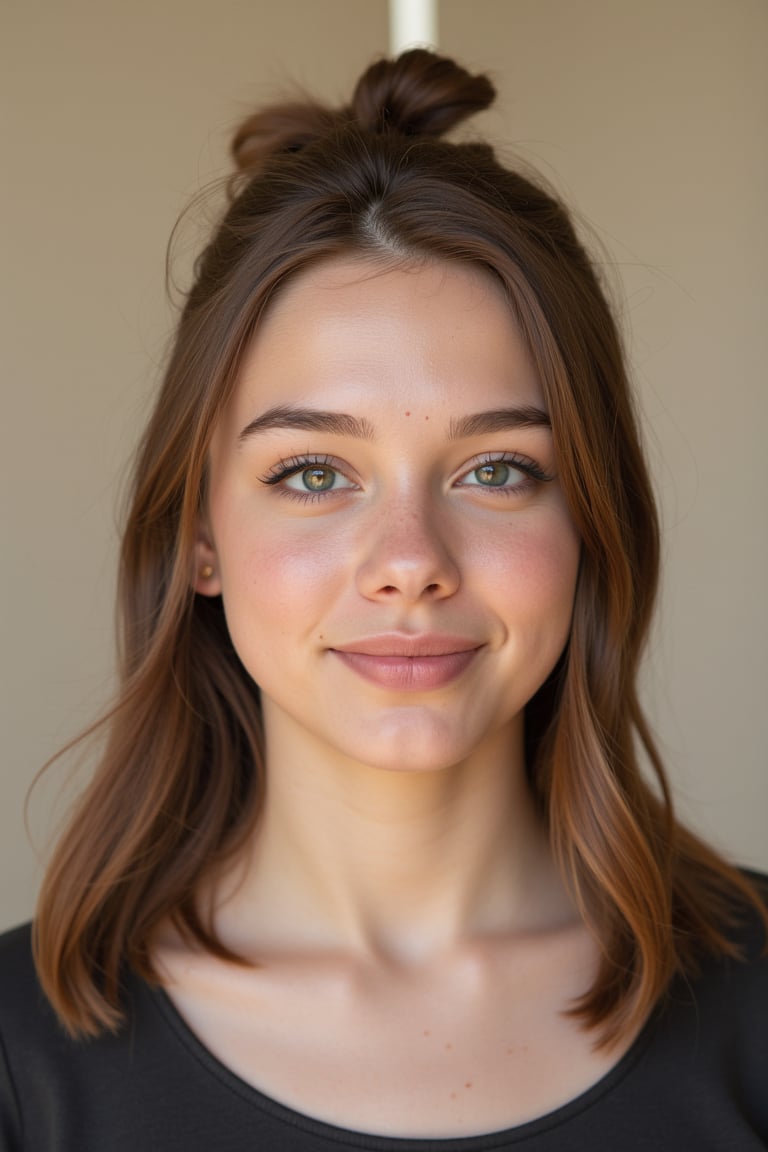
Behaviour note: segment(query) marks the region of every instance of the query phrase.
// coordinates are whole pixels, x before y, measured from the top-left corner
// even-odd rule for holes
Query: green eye
[[[457,483],[462,488],[482,488],[510,495],[521,495],[530,491],[539,483],[547,482],[551,478],[533,461],[526,458],[525,461],[500,456],[498,459],[490,458],[483,459],[461,477]]]
[[[511,469],[509,465],[502,461],[495,461],[486,463],[473,470],[472,474],[476,479],[478,484],[482,486],[493,487],[500,487],[504,485],[509,481]]]
[[[298,495],[315,494],[320,494],[339,489],[350,488],[354,486],[337,468],[321,463],[310,463],[303,467],[295,467],[288,475],[279,476],[275,482],[282,482],[285,488]]]
[[[337,474],[333,469],[326,467],[314,466],[305,469],[300,473],[302,484],[308,491],[315,492],[321,492],[333,488]]]
[[[313,456],[293,457],[280,461],[261,479],[263,483],[276,488],[285,495],[296,499],[303,500],[315,495],[321,496],[332,491],[357,488],[355,483],[338,467],[327,458]]]

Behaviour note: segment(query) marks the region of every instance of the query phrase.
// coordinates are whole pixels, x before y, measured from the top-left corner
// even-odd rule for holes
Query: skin
[[[191,949],[168,928],[157,941],[156,958],[174,1002],[204,1043],[242,1078],[297,1109],[342,1126],[390,1135],[447,1136],[505,1128],[550,1110],[591,1085],[621,1054],[593,1051],[593,1038],[562,1013],[593,979],[598,953],[562,885],[524,775],[523,709],[555,664],[569,636],[580,544],[558,482],[551,432],[545,424],[449,434],[463,418],[490,410],[545,410],[543,392],[501,290],[484,272],[456,264],[379,265],[346,258],[310,269],[285,289],[262,321],[211,445],[209,499],[197,545],[197,591],[222,597],[233,644],[262,693],[268,770],[265,810],[252,841],[226,875],[217,876],[202,895],[223,941],[258,966],[236,967]],[[427,635],[470,655],[423,662],[428,683],[390,683],[387,661],[347,658],[349,646],[364,654],[373,636],[404,645]],[[262,423],[277,406],[345,413],[366,426],[364,435]]]

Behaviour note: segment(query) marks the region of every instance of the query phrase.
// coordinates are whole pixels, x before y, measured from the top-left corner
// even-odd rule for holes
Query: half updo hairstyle
[[[197,899],[201,881],[239,849],[255,826],[266,781],[258,689],[233,651],[220,599],[194,593],[196,524],[205,498],[207,447],[266,307],[293,278],[314,264],[352,255],[384,263],[452,262],[479,268],[501,284],[541,383],[551,421],[559,478],[582,545],[570,640],[555,670],[525,709],[526,769],[566,883],[601,946],[598,977],[571,1010],[607,1045],[631,1033],[661,998],[675,973],[692,971],[702,951],[732,953],[727,929],[733,910],[758,901],[744,876],[676,822],[665,774],[637,697],[636,676],[657,590],[659,555],[657,515],[639,438],[619,334],[596,273],[563,205],[530,178],[500,164],[488,143],[446,141],[443,135],[495,99],[492,82],[428,51],[416,50],[373,64],[362,76],[348,105],[332,109],[309,101],[277,104],[248,118],[233,138],[236,167],[226,211],[196,265],[155,408],[137,454],[118,573],[119,687],[115,703],[96,729],[103,736],[97,765],[50,860],[35,919],[35,950],[42,985],[64,1026],[73,1034],[92,1034],[121,1026],[121,973],[125,964],[154,981],[150,940],[164,918],[214,954],[233,960]]]

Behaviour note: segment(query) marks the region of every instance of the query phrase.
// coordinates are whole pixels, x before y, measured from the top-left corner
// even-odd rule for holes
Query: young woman
[[[591,265],[562,206],[530,180],[500,166],[488,145],[445,143],[442,134],[494,98],[490,82],[421,50],[370,67],[344,109],[285,104],[256,114],[237,133],[231,205],[198,264],[156,408],[139,453],[121,560],[121,690],[105,723],[99,766],[51,860],[32,931],[7,934],[0,950],[0,1133],[8,1152],[363,1148],[387,1151],[768,1148],[768,970],[760,880],[740,873],[676,823],[662,767],[636,697],[635,679],[657,582],[657,523],[615,326]]]

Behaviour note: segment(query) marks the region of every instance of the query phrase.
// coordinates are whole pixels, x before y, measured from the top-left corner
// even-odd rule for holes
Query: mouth
[[[419,636],[392,635],[370,637],[328,650],[343,664],[362,678],[379,686],[399,691],[423,691],[443,687],[458,678],[474,661],[484,645],[464,637],[434,634]]]

